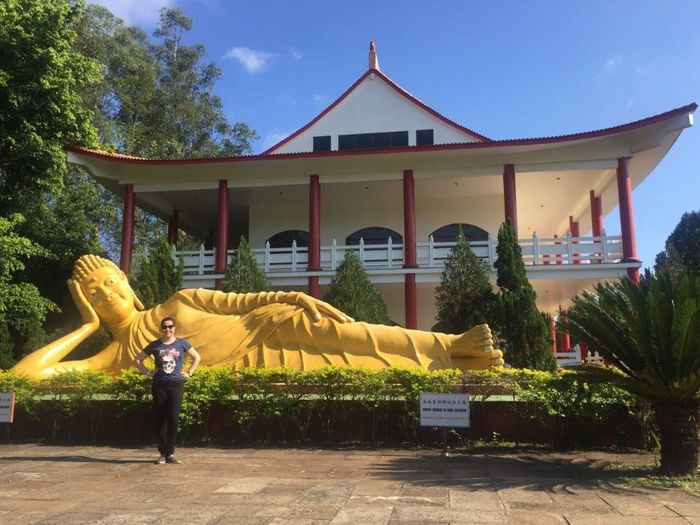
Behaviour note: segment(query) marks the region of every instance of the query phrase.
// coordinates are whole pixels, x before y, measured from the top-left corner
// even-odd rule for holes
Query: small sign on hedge
[[[470,426],[470,413],[469,394],[420,393],[419,403],[420,411],[420,426],[437,427],[465,428]]]
[[[0,392],[0,423],[12,423],[13,421],[15,400],[15,392]]]

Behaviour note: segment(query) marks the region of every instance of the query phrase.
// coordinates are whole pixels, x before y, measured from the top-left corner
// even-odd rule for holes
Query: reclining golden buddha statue
[[[308,370],[330,365],[345,366],[362,366],[373,369],[395,366],[415,366],[430,370],[449,368],[480,369],[503,366],[502,352],[493,348],[493,339],[488,325],[479,325],[462,334],[453,335],[357,322],[329,304],[299,292],[227,293],[204,289],[184,289],[177,292],[160,305],[146,310],[131,288],[125,275],[112,261],[93,255],[84,255],[76,261],[72,278],[68,280],[68,287],[84,321],[79,328],[24,357],[13,369],[36,379],[43,379],[61,371],[94,369],[117,373],[132,366],[134,357],[150,342],[158,338],[161,319],[169,316],[176,319],[179,337],[186,339],[200,354],[204,365],[226,364],[236,367],[269,367],[286,366],[300,370]],[[108,331],[114,339],[103,349],[88,359],[62,361],[73,349],[101,327]]]

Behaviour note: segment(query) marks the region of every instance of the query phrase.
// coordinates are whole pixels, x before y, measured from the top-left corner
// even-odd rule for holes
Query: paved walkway
[[[349,524],[551,524],[700,524],[700,499],[681,490],[629,490],[612,487],[603,465],[610,461],[642,464],[651,462],[653,457],[641,454],[579,453],[471,453],[442,458],[439,451],[180,448],[181,465],[155,465],[153,449],[22,444],[0,446],[0,524],[75,524],[86,523],[111,524],[181,523],[186,524],[288,524],[292,525]]]

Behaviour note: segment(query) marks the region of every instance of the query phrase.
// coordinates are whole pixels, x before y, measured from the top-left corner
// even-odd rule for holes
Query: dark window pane
[[[391,147],[397,147],[408,146],[408,131],[401,131],[397,132],[391,132]]]
[[[434,145],[434,132],[431,128],[427,130],[416,130],[416,143],[418,146],[427,145]]]
[[[313,152],[320,151],[331,151],[331,136],[319,136],[317,137],[313,137]]]
[[[456,242],[457,234],[460,229],[465,237],[471,242],[480,241],[486,241],[488,238],[488,232],[474,225],[461,223],[455,223],[441,227],[431,234],[435,242]]]
[[[386,148],[391,146],[391,133],[374,133],[373,136],[373,147],[378,148]]]
[[[288,248],[292,246],[292,242],[296,241],[298,247],[308,247],[309,234],[305,231],[299,230],[285,230],[287,231],[280,232],[274,235],[267,240],[270,244],[270,248]]]
[[[398,233],[388,228],[380,227],[369,227],[358,230],[350,235],[346,239],[346,245],[358,245],[361,237],[366,245],[377,244],[387,244],[389,236],[391,238],[393,244],[402,244],[402,236]]]
[[[339,150],[382,148],[408,146],[408,131],[401,131],[397,132],[389,132],[343,135],[339,135]]]
[[[339,150],[356,149],[356,135],[339,135]]]

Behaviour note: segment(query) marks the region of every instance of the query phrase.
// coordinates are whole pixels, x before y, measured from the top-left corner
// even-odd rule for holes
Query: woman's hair
[[[117,271],[121,271],[115,263],[108,259],[99,256],[88,254],[80,257],[74,264],[72,279],[77,282],[81,282],[93,271],[103,267],[109,267]]]

